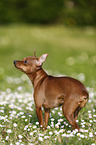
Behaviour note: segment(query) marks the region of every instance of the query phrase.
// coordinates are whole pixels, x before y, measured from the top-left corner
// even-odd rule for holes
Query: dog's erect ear
[[[42,64],[46,59],[48,55],[49,54],[44,54],[39,57],[38,58],[37,62],[37,66],[41,66]]]
[[[34,57],[36,57],[36,49],[34,52]]]
[[[49,54],[45,54],[41,55],[38,59],[39,62],[43,63],[46,59],[48,55]]]

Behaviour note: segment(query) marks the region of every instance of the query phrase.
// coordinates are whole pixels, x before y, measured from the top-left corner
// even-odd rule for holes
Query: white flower
[[[10,133],[12,133],[12,131],[13,130],[9,129],[5,132]]]
[[[53,115],[55,112],[53,109],[52,111]]]
[[[43,138],[41,137],[37,138],[41,141],[43,141]]]
[[[25,119],[25,122],[29,121],[27,120],[29,119]]]
[[[60,133],[56,130],[54,131],[55,135],[58,135]]]
[[[22,135],[18,135],[19,139],[22,139],[24,137]]]
[[[22,141],[20,138],[19,140],[20,144]],[[20,145],[22,145],[21,143]]]
[[[37,128],[34,124],[33,129]]]
[[[28,126],[27,124],[24,128],[25,131],[28,127]]]
[[[12,114],[16,114],[16,111],[12,111]]]
[[[35,132],[37,132],[37,130],[32,131]]]
[[[64,125],[62,125],[61,128],[64,128]],[[69,125],[69,127],[70,127],[70,126]]]
[[[89,118],[92,118],[92,115],[89,114]]]
[[[23,90],[22,89],[22,87],[20,86],[16,89],[19,91]]]
[[[10,139],[9,138],[9,136],[6,136],[6,140]]]
[[[71,137],[75,137],[74,136],[71,132],[69,136]]]
[[[72,133],[76,134],[78,131],[78,129],[76,129],[72,131],[74,132]]]
[[[64,120],[62,119],[58,119],[58,122],[62,122]]]
[[[82,138],[86,137],[82,134],[80,134],[80,137]]]
[[[80,136],[80,133],[77,133],[77,136]]]
[[[85,130],[83,131],[88,133],[88,130]]]
[[[54,110],[58,110],[58,107],[57,107],[55,108],[54,109]]]
[[[54,122],[51,122],[51,125],[49,126],[54,127]]]
[[[4,110],[0,110],[1,113],[4,113]]]
[[[93,133],[91,131],[89,134],[89,137],[93,137]]]
[[[1,123],[0,126],[1,127],[2,127]]]
[[[82,125],[82,128],[85,128],[85,125]]]
[[[62,133],[62,137],[66,137],[67,135],[65,132],[63,135]]]
[[[24,113],[25,112],[20,112],[20,115],[23,115]]]
[[[59,132],[59,133],[63,133],[65,130],[64,129],[60,129]]]
[[[31,137],[33,134],[33,132],[30,132]]]
[[[54,126],[57,128],[59,128],[59,124],[58,123]]]
[[[88,122],[92,123],[94,121],[91,120]]]
[[[11,104],[10,103],[9,108],[13,109],[13,106],[15,105]]]
[[[67,133],[71,133],[71,130],[68,130]]]
[[[39,125],[39,122],[36,122],[36,125]]]
[[[76,120],[77,123],[80,121]]]
[[[48,136],[44,136],[44,139],[48,139],[50,137]]]
[[[84,132],[84,129],[80,129],[80,132]]]
[[[40,136],[44,136],[44,134],[39,133],[38,135]]]
[[[61,112],[58,112],[58,115],[61,116],[62,116]]]
[[[90,109],[88,112],[89,113],[91,113]]]
[[[40,125],[41,129],[43,126],[44,125]]]
[[[52,123],[55,119],[53,118],[51,118]]]
[[[16,145],[20,145],[20,143],[18,142],[16,142]]]
[[[11,89],[9,88],[7,88],[6,91],[7,93],[11,93]]]
[[[83,122],[85,121],[81,119],[82,123]]]
[[[25,118],[25,116],[22,116],[22,118]]]
[[[54,134],[52,133],[54,132],[49,132],[50,135]]]
[[[17,127],[17,124],[15,123],[12,125],[15,127]]]
[[[93,112],[95,112],[95,109],[93,109]]]
[[[50,126],[47,126],[47,129],[50,129]]]

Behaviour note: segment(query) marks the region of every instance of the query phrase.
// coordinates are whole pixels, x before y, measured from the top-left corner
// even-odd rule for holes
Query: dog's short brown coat
[[[40,126],[42,126],[44,130],[47,126],[48,121],[49,117],[50,109],[57,107],[62,105],[62,108],[64,116],[65,116],[74,129],[76,129],[76,127],[79,131],[79,127],[77,123],[76,124],[76,120],[78,116],[79,111],[85,106],[88,100],[89,96],[88,92],[83,84],[79,81],[73,78],[69,77],[56,77],[48,75],[42,68],[42,65],[44,61],[45,61],[48,54],[44,54],[41,56],[37,58],[34,53],[34,55],[32,58],[31,56],[27,57],[20,61],[14,61],[15,67],[20,70],[27,74],[27,75],[30,79],[34,87],[34,99],[36,107],[36,112],[39,122]],[[44,120],[43,122],[42,107],[43,106],[45,110],[45,115]]]

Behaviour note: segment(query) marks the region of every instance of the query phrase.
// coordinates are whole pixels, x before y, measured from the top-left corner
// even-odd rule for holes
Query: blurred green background
[[[54,23],[64,24],[70,26],[78,26],[76,25],[83,26],[88,25],[92,26],[96,25],[96,0],[0,0],[0,24],[6,24],[22,22],[26,23],[30,23],[49,24],[56,24]]]
[[[95,89],[96,83],[96,33],[95,29],[96,21],[96,0],[70,0],[72,1],[66,0],[13,0],[1,0],[0,3],[0,85],[0,89],[5,89],[8,87],[13,88],[11,87],[16,87],[6,81],[6,76],[19,77],[23,74],[14,68],[13,60],[20,60],[24,57],[33,55],[34,50],[36,50],[37,57],[44,53],[48,53],[49,55],[46,61],[43,66],[47,71],[48,69],[49,74],[57,75],[61,74],[68,75],[74,77],[83,81],[86,86],[94,87]]]

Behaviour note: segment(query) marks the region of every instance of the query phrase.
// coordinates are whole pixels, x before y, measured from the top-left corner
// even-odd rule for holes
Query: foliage
[[[86,25],[96,25],[96,10],[95,12],[96,6],[96,1],[92,0],[93,1],[89,1],[85,0],[87,1],[81,0],[69,0],[65,2],[67,3],[65,4],[67,4],[64,11],[63,12],[64,17],[62,18],[64,23],[70,26],[74,26],[79,25],[81,26]]]
[[[0,19],[1,23],[7,23],[19,21],[19,22],[23,22],[40,23],[48,23],[53,22],[57,19],[58,19],[59,16],[62,10],[63,6],[63,0],[45,0],[47,1],[43,0],[31,0],[33,1],[27,0],[13,0],[15,1],[9,0],[10,1],[5,0],[1,0],[0,4],[1,8],[0,6],[1,12]]]
[[[32,1],[28,0],[1,0],[0,3],[0,24],[19,23],[25,23],[50,24],[54,23],[65,24],[69,26],[75,26],[80,25],[78,26],[91,25],[96,25],[96,1],[94,0],[89,1],[91,0],[86,1],[82,0],[30,0]]]

